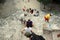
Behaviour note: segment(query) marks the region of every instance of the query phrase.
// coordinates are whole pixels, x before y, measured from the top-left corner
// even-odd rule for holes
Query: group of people
[[[35,16],[39,16],[39,11],[36,11],[36,8],[35,10],[30,8],[28,9],[23,9],[23,11],[27,11],[29,13],[33,14],[34,12],[35,11],[37,12],[33,15]],[[49,22],[49,20],[52,15],[49,13],[45,15],[44,18],[45,21]]]
[[[40,35],[36,35],[33,31],[32,29],[33,25],[33,23],[29,18],[27,22],[26,23],[26,27],[20,32],[23,34],[28,38],[30,39],[28,40],[45,40],[45,38],[44,37]]]
[[[34,10],[30,8],[26,9],[26,7],[24,5],[23,11],[25,11],[29,13],[33,14],[33,12]]]
[[[38,35],[37,35],[32,31],[32,28],[34,25],[33,25],[33,22],[29,18],[28,21],[21,19],[21,22],[23,22],[25,24],[26,27],[21,31],[26,37],[30,38],[30,40],[33,40],[32,38]],[[52,15],[50,13],[49,14],[47,14],[44,16],[45,21],[49,22],[49,20]],[[34,10],[30,8],[29,9],[23,9],[23,11],[26,11],[27,13],[30,13],[33,14]],[[36,40],[40,40],[41,39],[41,40],[46,40],[42,36],[38,36],[40,39],[36,39]],[[38,16],[39,15],[39,11],[36,11],[36,9],[35,10],[37,14],[33,16]],[[24,14],[24,16],[27,16],[27,14]],[[35,35],[35,36],[34,36]],[[41,37],[41,38],[40,38]],[[42,39],[41,38],[42,38]],[[34,40],[35,40],[35,39]]]
[[[37,35],[33,32],[32,27],[34,27],[33,23],[29,18],[28,21],[25,22],[26,27],[20,31],[22,32],[20,33],[24,34],[28,39],[29,37],[29,40],[45,40],[45,38],[43,36],[39,35]]]
[[[45,38],[44,37],[40,35],[36,35],[33,31],[32,29],[33,25],[33,23],[29,18],[28,21],[26,21],[25,25],[27,26],[21,31],[23,35],[24,34],[28,39],[29,37],[29,40],[45,40]],[[51,14],[48,14],[44,16],[45,20],[45,21],[49,22],[49,21]]]
[[[33,14],[33,16],[39,16],[39,11],[35,9],[30,8],[26,8],[24,5],[23,11],[26,11],[28,13]],[[35,12],[35,13],[34,14],[34,12]]]
[[[33,23],[29,18],[28,21],[27,20],[25,25],[27,26],[21,31],[26,37],[30,38],[33,32],[32,30],[33,24]],[[25,31],[25,32],[24,33],[24,31]]]

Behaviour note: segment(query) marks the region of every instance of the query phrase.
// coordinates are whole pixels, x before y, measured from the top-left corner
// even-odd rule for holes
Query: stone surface
[[[7,10],[9,9],[10,10],[9,8],[12,7],[11,9],[11,12],[6,12],[9,13],[9,17],[7,17],[6,19],[0,19],[0,40],[30,40],[24,36],[24,35],[21,33],[21,31],[25,27],[23,24],[21,24],[20,20],[19,20],[22,16],[24,19],[28,20],[28,19],[31,19],[33,22],[34,23],[34,27],[32,28],[34,32],[38,35],[43,35],[45,37],[46,40],[52,40],[54,38],[54,35],[55,35],[55,31],[51,32],[52,30],[59,30],[60,27],[60,18],[54,15],[51,17],[50,22],[48,23],[44,21],[44,16],[47,13],[40,10],[40,4],[36,0],[32,0],[29,3],[27,1],[23,1],[23,0],[11,0],[9,1],[9,0],[7,2],[5,5],[9,5],[9,8],[7,8]],[[30,7],[34,9],[37,9],[40,13],[39,13],[39,16],[35,17],[35,16],[33,16],[33,14],[30,14],[30,13],[24,12],[22,11],[22,8],[25,6],[26,6],[26,8],[30,8]],[[7,4],[8,3],[12,1],[13,2],[13,4],[11,3],[13,6],[17,8],[17,10],[15,11],[13,10],[13,7],[11,5]],[[23,16],[24,13],[28,14],[28,16],[26,17]],[[42,29],[49,30],[49,31],[45,31]],[[12,12],[12,9],[14,12]],[[5,10],[4,12],[7,11]],[[13,13],[11,14],[11,12]],[[57,38],[56,40],[58,40]],[[57,25],[55,26],[55,25]],[[52,34],[52,33],[54,33]],[[14,1],[14,2],[13,1]],[[5,14],[4,14],[5,15]],[[11,14],[11,15],[10,15]],[[59,33],[59,32],[58,33]],[[53,35],[53,36],[52,36]],[[54,40],[55,40],[55,39]]]

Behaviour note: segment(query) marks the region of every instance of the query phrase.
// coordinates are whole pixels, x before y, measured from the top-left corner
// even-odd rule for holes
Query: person
[[[50,14],[48,14],[44,16],[45,21],[49,22],[49,20],[52,15]]]
[[[27,15],[28,14],[24,14],[25,18]]]
[[[25,11],[25,8],[23,8],[23,11]]]
[[[33,15],[35,16],[39,16],[39,11],[38,11]]]
[[[33,23],[29,18],[27,22],[26,21],[26,26],[29,27],[33,27]]]
[[[30,11],[33,9],[29,8],[29,14],[30,12]]]
[[[23,23],[23,18],[20,19],[21,23]]]
[[[30,27],[26,27],[20,32],[23,33],[26,37],[30,38],[28,37],[31,37],[32,33],[32,28]]]
[[[30,7],[29,10],[32,10]]]
[[[32,15],[34,10],[30,8],[29,7],[29,11]]]
[[[23,6],[25,7],[21,10],[26,11],[26,6]]]
[[[25,10],[28,12],[29,12],[29,9]]]
[[[33,11],[33,8],[30,12],[32,15],[34,10]]]
[[[25,24],[26,22],[25,18],[27,15],[28,14],[23,14],[19,17],[21,17],[20,20],[22,24]]]
[[[35,12],[38,13],[39,13],[39,11]]]

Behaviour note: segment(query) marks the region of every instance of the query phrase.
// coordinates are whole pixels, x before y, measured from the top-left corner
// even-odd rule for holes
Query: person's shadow
[[[40,35],[36,35],[35,33],[32,33],[32,35],[30,39],[33,40],[45,40],[45,38],[44,37]]]

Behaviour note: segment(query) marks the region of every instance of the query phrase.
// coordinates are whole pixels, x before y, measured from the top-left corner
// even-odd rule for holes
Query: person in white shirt
[[[21,32],[27,37],[31,37],[32,32],[32,28],[31,27],[28,27],[24,28]]]

